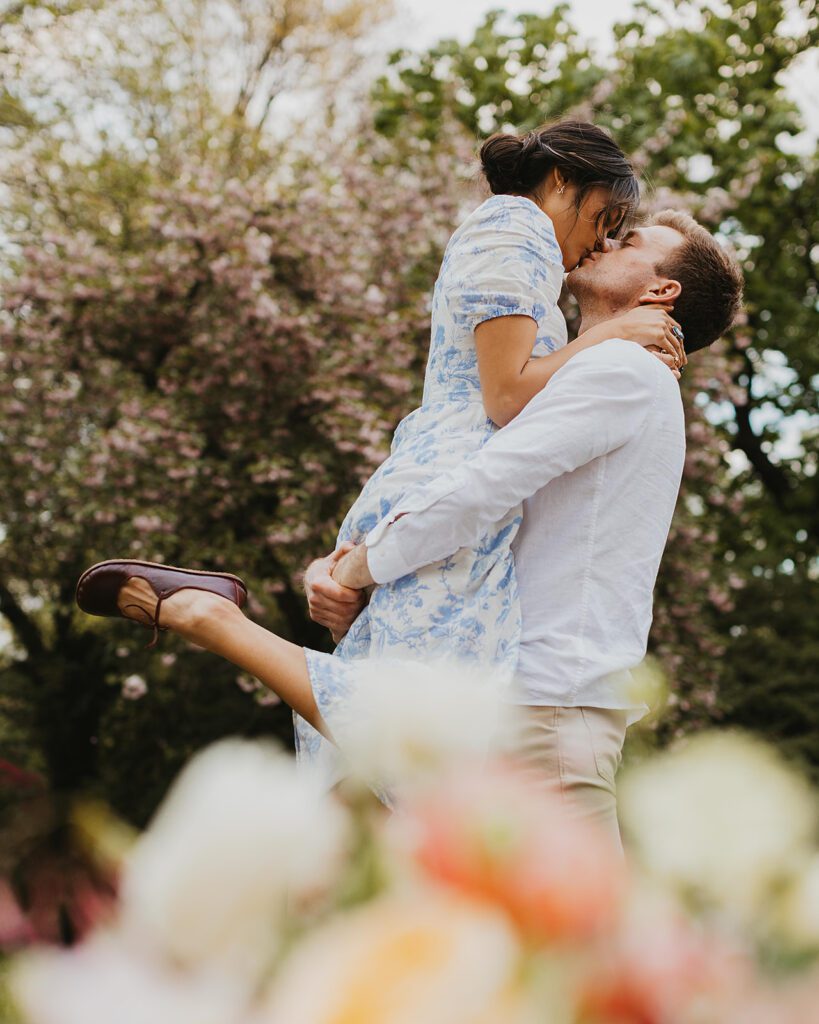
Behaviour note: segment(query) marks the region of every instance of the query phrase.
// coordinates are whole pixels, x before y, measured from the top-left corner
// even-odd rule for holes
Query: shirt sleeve
[[[532,203],[517,197],[497,197],[485,204],[472,223],[467,225],[450,255],[453,271],[445,289],[454,323],[471,331],[486,320],[509,315],[526,315],[539,322],[558,301],[563,278],[562,256],[549,218]]]
[[[459,469],[409,493],[366,537],[369,571],[377,583],[389,582],[454,553],[461,547],[473,547],[511,509],[556,478],[622,446],[642,429],[660,392],[661,374],[670,372],[644,349],[629,341],[612,339],[579,353],[557,372],[545,389],[538,393],[512,422],[494,434],[484,446],[465,460]]]

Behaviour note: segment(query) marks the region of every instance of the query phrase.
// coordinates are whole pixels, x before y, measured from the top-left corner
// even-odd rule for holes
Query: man
[[[348,628],[360,607],[360,587],[388,582],[474,544],[511,508],[524,501],[524,520],[513,547],[523,623],[517,678],[510,699],[523,706],[512,750],[531,775],[560,790],[568,808],[617,835],[614,779],[627,727],[647,710],[631,692],[629,670],[643,659],[651,618],[652,591],[675,505],[684,459],[684,425],[679,391],[670,372],[636,344],[613,339],[575,356],[508,426],[500,431],[456,473],[409,496],[369,534],[365,544],[343,556],[314,562],[305,576],[312,616],[339,634]],[[742,278],[735,264],[689,216],[666,211],[648,225],[588,256],[567,278],[581,308],[583,330],[639,304],[669,302],[684,331],[688,353],[710,344],[730,326],[739,305]]]
[[[670,370],[632,342],[613,340],[593,347],[573,357],[512,423],[499,431],[454,475],[422,489],[406,516],[400,507],[371,533],[365,546],[315,562],[307,574],[308,597],[314,617],[342,633],[359,612],[362,600],[355,588],[396,577],[479,539],[488,526],[525,498],[524,521],[516,546],[516,568],[524,624],[515,699],[527,709],[514,751],[545,784],[559,787],[569,808],[607,828],[619,844],[613,779],[627,724],[641,714],[621,684],[629,669],[643,658],[650,621],[652,590],[677,495],[684,454],[684,430],[679,392]],[[330,734],[323,716],[323,694],[313,693],[304,650],[251,622],[240,611],[245,595],[241,581],[227,574],[203,573],[123,560],[95,565],[78,582],[77,601],[92,614],[119,615],[176,632],[258,677],[322,734]],[[569,278],[581,308],[582,329],[642,304],[672,305],[690,352],[712,343],[730,325],[739,303],[742,278],[736,265],[692,218],[670,212],[583,260]]]

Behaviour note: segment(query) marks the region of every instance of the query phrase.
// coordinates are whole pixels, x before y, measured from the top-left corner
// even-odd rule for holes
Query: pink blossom
[[[407,833],[411,838],[414,858],[429,877],[470,896],[498,905],[507,912],[524,934],[538,941],[566,941],[588,938],[610,927],[618,911],[623,890],[622,864],[606,838],[588,825],[568,817],[557,797],[528,785],[513,770],[497,768],[477,775],[472,771],[455,773],[436,784],[434,791],[416,799],[405,809]]]

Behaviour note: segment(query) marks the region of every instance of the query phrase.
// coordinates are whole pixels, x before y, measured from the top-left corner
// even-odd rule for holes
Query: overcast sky
[[[556,2],[537,0],[397,0],[397,6],[402,9],[411,33],[413,45],[427,45],[444,36],[452,36],[466,40],[488,11],[494,8],[500,8],[513,13],[546,13],[552,10]],[[626,17],[633,8],[633,0],[570,0],[571,20],[585,36],[604,42],[610,37],[610,26]]]
[[[558,0],[395,0],[400,13],[396,28],[401,33],[402,45],[421,49],[444,37],[454,37],[466,42],[489,9],[498,8],[514,13],[549,13]],[[583,36],[596,42],[605,50],[611,46],[611,28],[616,22],[624,20],[634,8],[634,0],[568,0],[571,22]],[[802,56],[789,73],[786,83],[788,90],[800,107],[815,140],[819,134],[819,51],[814,50],[812,54]]]

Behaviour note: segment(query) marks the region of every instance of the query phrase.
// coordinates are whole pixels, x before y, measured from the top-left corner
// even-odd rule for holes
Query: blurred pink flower
[[[34,931],[21,908],[8,881],[0,877],[0,950],[7,950],[18,946],[25,945],[34,940],[35,936]]]
[[[580,984],[579,1005],[581,1019],[589,1024],[723,1024],[726,1016],[755,978],[751,963],[745,953],[695,925],[668,902],[642,901],[637,897],[632,899],[630,910],[618,933],[608,939],[589,965],[587,974]]]
[[[625,883],[622,860],[605,837],[588,824],[568,818],[558,799],[528,785],[511,769],[497,767],[485,773],[455,773],[408,806],[400,829],[409,841],[414,858],[429,877],[466,894],[502,906],[525,935],[537,941],[579,940],[592,936],[612,926],[618,911]]]

